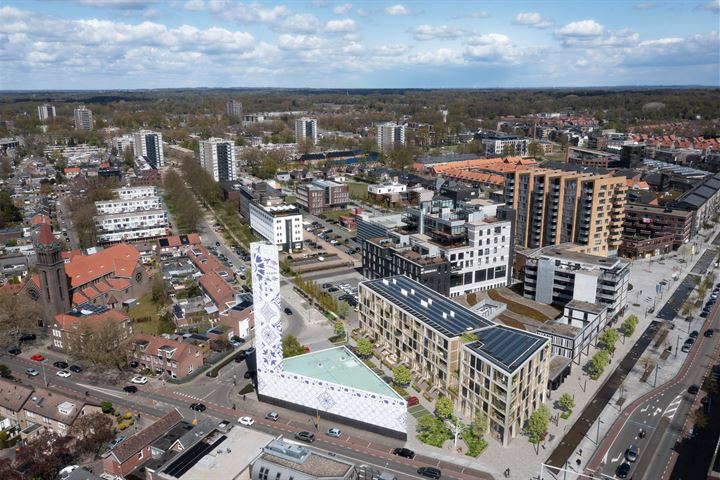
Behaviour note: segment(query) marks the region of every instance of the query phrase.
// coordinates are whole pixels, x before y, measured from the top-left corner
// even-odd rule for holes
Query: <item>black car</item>
[[[699,386],[695,384],[693,384],[687,389],[688,393],[694,395],[698,393],[699,391]]]
[[[54,366],[61,369],[67,369],[69,365],[68,363],[61,361],[57,361],[53,363]]]
[[[128,385],[128,386],[123,387],[123,391],[127,392],[128,393],[135,393],[139,390],[138,389],[136,386],[132,385]]]
[[[689,338],[691,338],[696,339],[698,337],[699,333],[698,331],[693,331],[689,334]]]
[[[129,364],[130,367],[133,368],[137,368],[139,365],[140,364],[136,361],[131,361]]]
[[[714,329],[709,329],[704,332],[704,336],[707,338],[710,338],[714,336]]]
[[[13,347],[7,350],[8,352],[9,353],[13,355],[18,355],[22,353],[19,347]]]
[[[413,459],[415,456],[415,452],[407,448],[401,447],[403,448],[399,447],[394,449],[392,453],[395,455],[410,459]]]
[[[617,468],[616,473],[617,477],[620,479],[626,479],[631,467],[629,463],[624,462]]]
[[[333,293],[339,291],[339,289],[335,287],[330,287],[328,290],[328,292]]]
[[[422,467],[417,470],[418,474],[426,477],[436,479],[440,479],[441,477],[441,470],[437,468],[433,467]]]
[[[234,360],[236,363],[240,363],[245,360],[246,356],[246,354],[244,351],[240,351],[235,355]]]
[[[76,373],[80,373],[82,372],[82,368],[80,366],[76,365],[72,365],[68,368],[71,372]]]
[[[206,406],[204,404],[200,403],[192,403],[189,408],[192,410],[200,412],[204,412],[206,410]]]
[[[215,244],[216,247],[219,247],[221,245],[219,241],[216,241]]]
[[[293,313],[293,312],[289,307],[285,307],[284,310],[285,314],[290,315],[294,314]]]
[[[310,443],[314,442],[316,436],[312,433],[307,431],[300,431],[302,432],[298,432],[294,435],[295,439]]]
[[[254,371],[246,371],[244,375],[245,380],[246,379],[250,379],[253,378],[256,374],[256,372]]]
[[[35,334],[31,334],[25,333],[24,334],[20,334],[18,338],[20,342],[32,341],[36,339],[36,335]]]

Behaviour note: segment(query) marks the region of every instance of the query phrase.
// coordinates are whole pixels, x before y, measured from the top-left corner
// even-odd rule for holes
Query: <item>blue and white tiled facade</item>
[[[404,434],[406,430],[407,405],[405,400],[356,389],[293,373],[285,373],[283,367],[281,304],[280,299],[280,278],[277,246],[260,242],[251,244],[252,276],[254,304],[258,394],[347,418]]]

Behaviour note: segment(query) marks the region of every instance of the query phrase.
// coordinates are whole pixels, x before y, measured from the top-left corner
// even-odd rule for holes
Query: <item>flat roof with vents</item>
[[[424,323],[447,337],[457,337],[468,331],[473,331],[493,325],[491,321],[466,308],[433,290],[402,275],[360,283],[365,287],[386,298]]]

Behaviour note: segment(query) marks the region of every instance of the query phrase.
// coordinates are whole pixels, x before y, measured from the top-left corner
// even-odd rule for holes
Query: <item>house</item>
[[[129,353],[129,358],[136,361],[142,367],[172,378],[183,378],[201,368],[203,364],[203,355],[200,349],[194,345],[162,337],[143,334],[136,334],[133,339]]]
[[[112,328],[111,332],[116,339],[116,344],[107,346],[108,350],[112,348],[132,335],[132,321],[127,315],[117,310],[112,310],[105,307],[95,307],[85,304],[66,313],[56,315],[52,327],[53,347],[65,352],[71,352],[77,348],[82,348],[94,339],[92,338],[105,328]]]
[[[21,438],[25,440],[33,438],[44,430],[51,430],[62,436],[67,435],[78,417],[101,412],[101,407],[59,393],[55,391],[51,392],[45,389],[38,388],[33,390],[31,395],[24,403],[19,419],[21,431]]]
[[[254,328],[253,301],[252,293],[243,293],[241,294],[236,294],[234,304],[224,311],[221,311],[218,317],[218,323],[223,326],[228,328],[229,336],[238,336],[246,339]]]
[[[151,445],[160,439],[184,420],[178,409],[174,409],[151,425],[127,439],[111,450],[104,457],[102,463],[104,472],[110,474],[122,477],[127,475],[136,468],[152,458]]]
[[[201,241],[199,234],[189,234],[187,235],[178,235],[165,237],[157,239],[157,249],[160,254],[167,253],[174,253],[183,252],[193,246],[200,245]]]
[[[34,388],[22,385],[12,381],[0,377],[0,416],[2,419],[0,422],[0,431],[6,431],[14,428],[19,427],[20,423],[22,407],[32,394]]]

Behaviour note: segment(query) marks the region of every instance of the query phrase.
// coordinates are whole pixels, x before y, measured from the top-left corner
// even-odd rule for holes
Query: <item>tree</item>
[[[12,372],[10,368],[3,364],[0,364],[0,377],[5,378],[12,378]]]
[[[609,353],[605,350],[600,350],[591,358],[587,365],[587,369],[590,376],[593,380],[597,380],[601,376],[603,372],[605,367],[609,364]]]
[[[0,290],[0,344],[3,346],[11,346],[16,344],[19,333],[35,330],[43,323],[43,311],[39,302],[30,300],[29,297],[21,293],[17,294],[6,290]]]
[[[349,313],[349,307],[347,302],[343,302],[340,307],[340,313],[341,317],[346,318]]]
[[[286,336],[282,341],[283,347],[283,357],[287,358],[305,353],[304,347],[295,336],[291,335]]]
[[[72,335],[69,339],[69,350],[73,356],[90,362],[94,365],[109,366],[120,368],[124,366],[127,360],[127,351],[130,338],[124,324],[109,319],[97,325],[91,325],[84,323],[74,330]]]
[[[453,416],[454,410],[454,405],[452,399],[447,396],[438,396],[438,398],[436,401],[435,410],[435,414],[438,418],[443,419],[448,419]]]
[[[538,445],[547,432],[549,426],[549,422],[551,414],[549,410],[543,405],[530,415],[527,423],[526,430],[528,434],[530,442],[535,445]]]
[[[487,431],[489,423],[488,418],[482,411],[478,411],[473,418],[471,426],[473,431],[478,437],[482,437]]]
[[[410,369],[403,365],[397,365],[393,370],[393,380],[396,385],[404,386],[409,384],[411,380],[411,373]]]
[[[502,153],[503,157],[510,157],[515,155],[515,149],[514,145],[510,144],[506,144],[503,146]]]
[[[538,157],[542,157],[544,153],[544,150],[542,146],[537,142],[532,141],[528,146],[528,153],[532,158],[537,159]]]
[[[356,350],[357,354],[362,358],[366,358],[372,355],[373,346],[371,341],[363,338],[362,338],[357,341]]]
[[[637,316],[633,315],[628,316],[622,324],[623,334],[625,337],[629,337],[633,335],[639,321]]]
[[[693,421],[694,425],[699,428],[706,428],[709,424],[709,416],[699,408],[692,413]]]
[[[114,438],[113,428],[113,421],[108,415],[101,413],[94,413],[87,415],[78,417],[70,431],[71,436],[77,439],[77,447],[83,452],[93,454],[95,457],[105,445]]]
[[[558,400],[558,403],[561,408],[567,412],[571,412],[575,405],[573,397],[568,393],[563,393]]]
[[[613,353],[615,349],[615,345],[619,338],[619,334],[617,330],[613,328],[605,330],[599,337],[599,342],[603,345],[603,349],[608,351],[609,353]]]
[[[65,466],[73,462],[74,457],[70,448],[72,441],[71,437],[61,436],[51,430],[44,430],[24,446],[19,449],[16,458],[16,464],[27,469],[25,472],[25,478],[55,478],[60,470]]]
[[[338,320],[334,323],[333,328],[335,335],[342,335],[345,331],[345,325],[343,321]]]
[[[108,401],[105,401],[101,403],[101,409],[102,413],[107,414],[109,414],[113,412],[113,407],[112,403]]]
[[[156,272],[153,278],[151,289],[151,296],[153,303],[159,305],[163,305],[166,303],[167,297],[166,285],[161,272]]]

